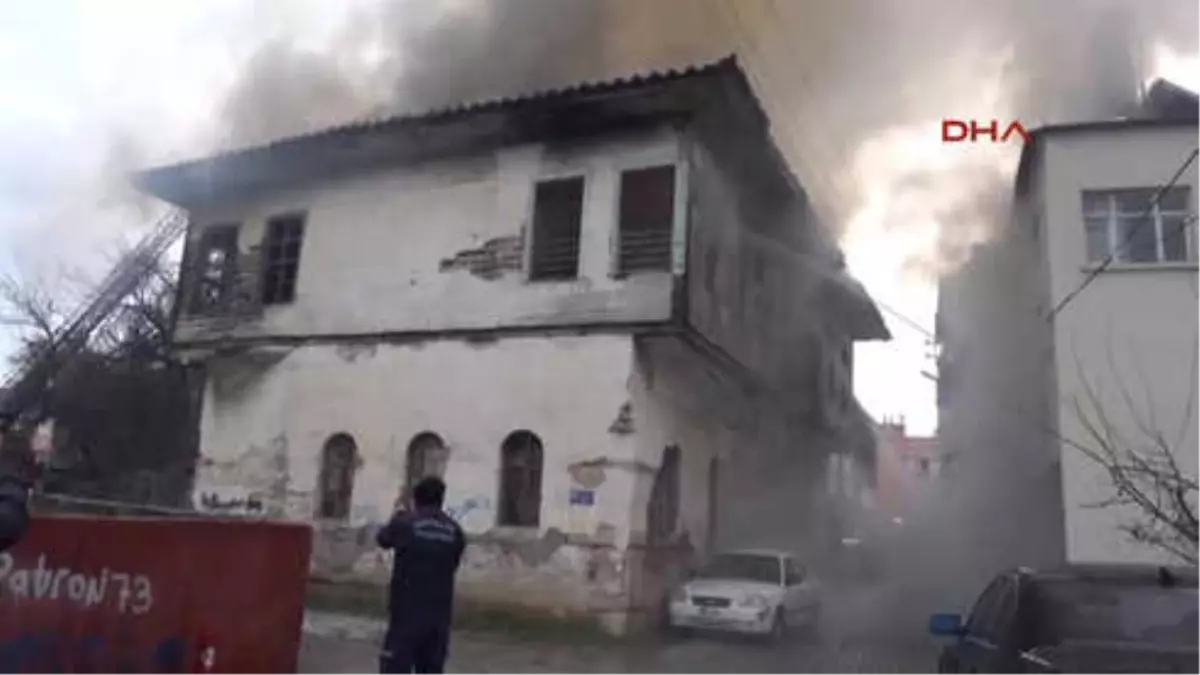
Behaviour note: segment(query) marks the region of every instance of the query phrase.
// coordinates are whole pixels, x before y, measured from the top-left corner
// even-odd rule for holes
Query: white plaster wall
[[[633,441],[606,431],[628,397],[627,380],[631,364],[631,342],[628,337],[595,335],[586,337],[528,337],[478,344],[444,341],[407,345],[379,345],[353,350],[331,346],[300,346],[256,380],[235,402],[224,403],[215,391],[224,376],[218,366],[209,382],[201,429],[201,456],[218,464],[201,468],[197,478],[197,493],[233,483],[269,494],[274,474],[253,460],[253,449],[285,446],[289,516],[300,519],[313,517],[321,448],[330,435],[343,431],[355,437],[362,461],[354,483],[352,524],[380,523],[389,516],[403,481],[407,443],[417,434],[428,430],[440,435],[449,447],[447,507],[460,510],[472,498],[476,505],[461,517],[468,533],[482,533],[495,527],[500,445],[510,432],[526,428],[537,434],[545,445],[540,529],[592,535],[601,522],[613,526],[617,543],[628,540],[633,478],[626,472],[608,470],[591,514],[572,513],[567,500],[572,481],[567,471],[570,464],[594,458],[633,459]]]
[[[1198,443],[1195,399],[1197,335],[1197,271],[1193,238],[1192,263],[1167,266],[1114,266],[1094,280],[1055,320],[1061,433],[1068,439],[1092,444],[1073,406],[1086,393],[1080,373],[1085,373],[1098,393],[1103,410],[1128,443],[1147,443],[1140,422],[1161,430],[1174,446],[1185,471],[1196,477]],[[1158,186],[1167,182],[1197,144],[1196,128],[1177,127],[1066,134],[1050,137],[1045,145],[1043,171],[1052,296],[1057,303],[1081,283],[1087,272],[1080,190]],[[1071,446],[1062,447],[1064,499],[1067,512],[1067,546],[1069,559],[1083,561],[1150,561],[1162,559],[1161,553],[1131,542],[1118,528],[1130,516],[1116,509],[1101,510],[1082,507],[1112,495],[1109,481],[1096,465]],[[1192,189],[1192,212],[1196,209],[1198,174],[1194,163],[1179,181]],[[1122,389],[1131,395],[1132,409],[1123,398]]]
[[[298,211],[308,213],[295,304],[268,307],[262,319],[241,321],[232,332],[238,336],[371,333],[564,324],[609,321],[637,322],[666,320],[670,315],[672,275],[666,272],[637,274],[625,279],[613,278],[620,171],[678,161],[679,145],[675,132],[666,131],[562,148],[533,145],[507,148],[487,156],[361,173],[258,196],[252,200],[203,208],[192,213],[194,239],[206,225],[241,222],[240,247],[246,251],[262,242],[268,216]],[[524,272],[510,272],[495,280],[486,280],[463,270],[439,272],[439,262],[494,238],[521,236],[527,250],[534,185],[537,180],[580,175],[586,177],[579,277],[574,281],[529,283]],[[177,337],[181,342],[206,336],[207,322],[183,320]],[[684,209],[676,209],[676,271],[682,271]],[[686,170],[679,164],[677,193],[683,196]]]

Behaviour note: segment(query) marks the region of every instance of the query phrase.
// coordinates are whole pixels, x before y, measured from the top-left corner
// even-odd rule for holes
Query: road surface
[[[877,590],[865,589],[828,598],[820,636],[814,638],[798,636],[781,645],[768,645],[744,640],[695,637],[652,644],[555,644],[508,638],[500,633],[455,633],[447,670],[454,672],[667,672],[878,672],[887,673],[930,672],[936,664],[936,647],[914,624],[915,617],[907,617],[903,630],[897,627],[891,608],[895,603]],[[377,652],[383,624],[377,620],[314,612],[308,613],[301,653],[300,673],[338,673],[377,672]]]

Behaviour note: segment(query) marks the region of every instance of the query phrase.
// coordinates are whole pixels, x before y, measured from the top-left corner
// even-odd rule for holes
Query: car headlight
[[[769,606],[769,601],[765,596],[757,594],[751,594],[741,598],[738,604],[742,607],[758,608],[761,609]]]

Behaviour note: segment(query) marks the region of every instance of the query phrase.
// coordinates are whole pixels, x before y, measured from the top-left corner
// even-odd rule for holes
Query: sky
[[[0,253],[0,273],[37,280],[70,301],[108,270],[119,244],[132,241],[154,222],[154,204],[132,198],[122,179],[128,170],[193,155],[212,145],[220,102],[247,58],[265,43],[281,36],[315,48],[329,42],[344,10],[341,3],[324,0],[176,0],[169,2],[146,0],[47,0],[36,3],[4,3],[0,16],[0,152]],[[1015,158],[958,153],[940,142],[936,119],[924,124],[892,130],[860,146],[854,171],[867,190],[863,206],[845,229],[844,245],[851,270],[884,307],[884,315],[895,337],[891,343],[861,346],[856,352],[856,392],[873,416],[904,416],[914,433],[932,433],[936,427],[935,384],[921,373],[934,371],[924,330],[932,330],[936,300],[931,286],[902,274],[903,252],[930,246],[931,227],[888,232],[876,222],[883,212],[895,213],[898,188],[889,181],[904,163],[927,162],[949,172],[978,161],[1013,165]],[[1160,52],[1153,70],[1195,90],[1200,86],[1200,62],[1196,58]],[[0,332],[0,354],[11,353],[16,343],[12,331]]]

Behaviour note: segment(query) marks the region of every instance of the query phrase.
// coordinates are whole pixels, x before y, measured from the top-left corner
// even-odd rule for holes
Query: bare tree
[[[1181,453],[1195,453],[1195,447],[1183,447],[1196,418],[1196,371],[1197,345],[1194,340],[1192,351],[1193,362],[1184,377],[1190,377],[1179,428],[1171,437],[1159,422],[1148,393],[1142,405],[1138,405],[1129,386],[1119,375],[1110,353],[1113,377],[1123,410],[1114,410],[1104,404],[1095,384],[1076,362],[1083,393],[1074,399],[1075,411],[1085,431],[1086,440],[1071,444],[1102,468],[1110,479],[1112,495],[1087,506],[1093,508],[1118,508],[1128,513],[1120,527],[1133,540],[1156,548],[1189,565],[1196,565],[1198,548],[1197,479],[1182,468],[1178,460]],[[1117,415],[1133,423],[1117,424]]]
[[[191,418],[196,381],[193,373],[172,354],[170,329],[175,289],[175,271],[165,264],[155,268],[142,285],[88,337],[86,343],[61,351],[54,335],[69,319],[55,295],[36,282],[0,278],[0,318],[4,323],[22,330],[23,349],[12,360],[18,368],[34,363],[52,362],[32,399],[37,418],[54,418],[55,452],[43,485],[48,492],[174,506],[183,502],[189,486],[193,457]]]

